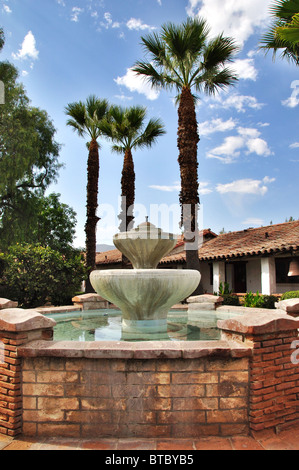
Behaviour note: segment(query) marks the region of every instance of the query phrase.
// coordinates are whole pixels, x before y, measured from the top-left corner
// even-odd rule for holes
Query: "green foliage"
[[[293,62],[297,65],[299,65],[299,24],[298,16],[299,10],[299,0],[275,0],[270,7],[270,11],[273,21],[269,29],[262,38],[261,43],[261,48],[267,52],[272,50],[274,60],[278,51],[281,52],[281,57]]]
[[[150,56],[150,62],[138,61],[132,71],[145,77],[153,87],[170,89],[176,88],[180,96],[183,88],[193,88],[199,93],[213,94],[217,91],[235,83],[237,78],[234,72],[227,65],[234,57],[238,49],[233,39],[219,34],[215,39],[209,40],[209,28],[207,22],[203,19],[188,18],[185,22],[178,25],[167,23],[162,26],[160,34],[154,33],[141,38],[145,50]]]
[[[36,196],[32,195],[24,200],[22,196],[14,198],[14,208],[6,207],[2,208],[2,215],[0,227],[0,249],[5,252],[8,247],[17,243],[23,243],[38,244],[42,246],[48,246],[53,249],[63,253],[71,249],[75,234],[76,218],[76,213],[68,206],[59,201],[60,194],[53,193],[48,196]]]
[[[77,250],[73,250],[64,255],[48,247],[43,247],[36,245],[26,244],[11,246],[6,254],[0,254],[0,263],[2,267],[1,285],[5,286],[8,298],[19,301],[20,307],[29,308],[34,308],[44,305],[48,300],[54,305],[64,305],[69,303],[74,294],[80,290],[82,280],[85,280],[86,272],[82,256]]]
[[[238,296],[233,294],[229,287],[229,284],[225,282],[224,285],[221,283],[220,282],[219,290],[218,294],[214,294],[221,296],[223,299],[223,305],[227,305],[238,306],[240,305],[240,302]]]
[[[295,298],[299,298],[299,291],[291,291],[284,293],[281,298],[281,300],[285,300]]]
[[[245,307],[254,308],[259,308],[274,309],[276,300],[277,300],[275,296],[271,296],[261,295],[258,291],[255,295],[251,291],[245,295],[244,304]]]
[[[223,294],[222,296],[224,300],[223,301],[223,305],[240,306],[240,301],[237,295],[231,294]]]
[[[231,294],[232,292],[229,287],[229,285],[226,281],[223,286],[222,282],[221,284],[220,282],[219,290],[219,294],[220,296],[227,295]]]

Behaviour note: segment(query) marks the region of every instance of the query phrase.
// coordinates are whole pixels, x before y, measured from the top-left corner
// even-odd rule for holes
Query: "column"
[[[224,288],[225,278],[225,262],[214,262],[213,265],[213,293],[219,293],[220,284],[222,283],[222,284]]]
[[[261,282],[262,292],[260,292],[264,295],[270,295],[274,293],[276,293],[276,280],[275,259],[272,257],[268,257],[266,258],[262,258],[261,261]]]

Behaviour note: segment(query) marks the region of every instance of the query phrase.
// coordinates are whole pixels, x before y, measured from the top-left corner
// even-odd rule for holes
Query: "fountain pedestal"
[[[192,270],[156,269],[160,260],[176,246],[177,238],[170,234],[165,233],[151,224],[146,223],[141,225],[132,231],[118,234],[114,238],[114,244],[132,263],[133,269],[110,270],[92,271],[90,281],[97,293],[120,308],[122,315],[122,324],[123,340],[129,340],[168,339],[167,330],[167,317],[171,307],[190,296],[198,286],[201,278],[200,272]]]

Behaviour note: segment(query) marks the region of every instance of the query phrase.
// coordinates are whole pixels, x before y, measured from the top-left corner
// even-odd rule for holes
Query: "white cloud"
[[[101,22],[101,26],[102,26],[107,29],[112,28],[118,28],[120,27],[120,23],[119,22],[115,22],[112,20],[112,16],[111,13],[107,12],[104,15],[105,22]]]
[[[10,7],[8,5],[4,4],[3,7],[4,12],[8,14],[12,13],[12,11]]]
[[[267,142],[260,137],[261,133],[255,128],[246,128],[240,127],[237,129],[238,135],[226,137],[222,145],[215,148],[208,152],[207,157],[217,159],[226,164],[233,163],[240,155],[242,150],[247,155],[253,153],[257,154],[259,156],[268,156],[272,154],[271,150],[269,148]]]
[[[178,182],[173,183],[175,184],[169,185],[164,185],[166,186],[160,185],[150,185],[149,188],[154,189],[165,192],[177,192],[181,191],[181,184]]]
[[[72,10],[71,21],[74,22],[78,22],[79,20],[79,16],[84,10],[81,8],[77,7],[73,7]]]
[[[220,118],[219,118],[208,121],[202,122],[198,124],[198,131],[201,137],[202,136],[206,136],[216,132],[224,132],[229,131],[235,128],[236,124],[236,122],[231,117],[228,121],[224,121]]]
[[[213,109],[215,108],[234,109],[240,113],[244,113],[247,107],[248,108],[256,110],[260,110],[264,105],[263,103],[259,103],[257,99],[253,96],[247,95],[239,95],[238,93],[230,94],[225,98],[226,94],[221,93],[220,94],[209,100],[209,107]]]
[[[289,146],[289,148],[294,149],[295,148],[299,148],[299,142],[295,142]]]
[[[146,80],[146,79],[141,76],[137,75],[130,67],[124,76],[118,78],[113,80],[119,85],[128,88],[132,92],[137,92],[145,95],[147,99],[152,100],[156,100],[159,96],[159,91],[155,90],[151,86]]]
[[[156,29],[156,27],[150,26],[144,23],[143,23],[141,19],[132,18],[127,22],[126,26],[127,24],[128,29],[133,30],[139,30],[137,31],[144,30],[152,30]]]
[[[233,183],[222,184],[218,184],[216,188],[217,192],[221,194],[233,193],[241,195],[247,194],[248,195],[255,195],[264,196],[267,192],[269,188],[265,185],[271,182],[275,181],[275,179],[270,179],[267,177],[262,180],[246,179],[242,179],[231,182]]]
[[[256,81],[258,74],[258,72],[254,65],[254,59],[249,58],[247,59],[238,59],[233,62],[230,69],[234,70],[237,75],[239,79],[249,79],[255,81]]]
[[[248,218],[242,222],[242,225],[250,226],[262,226],[264,224],[264,220],[259,218]]]
[[[36,41],[34,36],[32,32],[30,30],[25,37],[22,44],[21,48],[16,55],[14,52],[11,56],[15,59],[31,59],[35,60],[38,59],[39,52],[36,48]]]
[[[180,182],[175,182],[171,185],[150,185],[149,188],[158,190],[164,192],[180,192],[181,190],[181,186]],[[209,183],[207,182],[200,182],[199,185],[199,194],[202,195],[206,195],[211,193],[212,191],[213,190],[209,188]]]
[[[224,34],[235,38],[242,46],[247,39],[258,30],[262,28],[269,19],[269,6],[273,0],[220,0],[190,0],[186,12],[191,16],[195,16],[204,17],[207,21],[211,28],[211,34],[214,36],[224,32]]]

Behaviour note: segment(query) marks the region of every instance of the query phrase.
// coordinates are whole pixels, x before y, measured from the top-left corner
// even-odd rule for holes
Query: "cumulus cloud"
[[[11,56],[15,59],[19,59],[21,60],[26,59],[30,59],[34,60],[38,59],[39,53],[39,52],[36,47],[36,41],[34,36],[32,32],[30,30],[25,37],[22,44],[21,48],[16,55],[14,52]]]
[[[10,7],[8,5],[4,4],[3,7],[3,11],[8,14],[12,13],[12,11]]]
[[[213,109],[216,108],[233,109],[240,113],[244,113],[247,108],[256,110],[260,110],[265,104],[258,102],[255,96],[245,95],[241,95],[237,93],[231,94],[227,97],[222,93],[221,93],[212,100],[210,100],[209,107]]]
[[[236,121],[231,118],[225,121],[224,121],[220,118],[216,118],[218,119],[213,119],[209,121],[202,122],[198,124],[198,131],[200,136],[207,136],[213,133],[218,132],[224,132],[229,131],[234,129],[236,125]]]
[[[156,100],[159,96],[159,91],[153,89],[149,83],[142,77],[138,75],[130,68],[129,68],[124,76],[116,78],[115,81],[118,85],[127,87],[131,92],[136,92],[145,95],[147,99],[152,100],[150,101]]]
[[[148,25],[144,23],[143,23],[141,19],[132,18],[127,22],[126,26],[127,24],[128,29],[133,30],[138,30],[136,31],[145,30],[152,30],[156,29],[156,27]]]
[[[72,10],[71,21],[74,22],[78,22],[79,20],[79,16],[84,10],[82,8],[78,7],[73,7]]]
[[[256,81],[258,74],[258,72],[254,64],[254,59],[250,58],[246,59],[236,59],[232,64],[230,69],[234,70],[239,79],[251,80]]]
[[[269,20],[269,6],[273,0],[241,0],[237,1],[231,0],[189,0],[187,8],[187,13],[191,16],[195,16],[204,17],[207,21],[211,28],[211,33],[213,36],[223,33],[232,37],[241,45],[253,34],[264,26]]]
[[[268,189],[267,183],[268,184],[275,181],[275,178],[265,177],[263,180],[245,179],[236,180],[230,183],[224,184],[218,184],[216,188],[217,192],[221,194],[233,193],[241,195],[247,194],[248,195],[256,195],[263,196],[267,193]]]
[[[257,154],[259,156],[268,156],[272,154],[271,150],[270,150],[266,141],[260,137],[261,133],[255,128],[246,128],[240,127],[237,129],[238,135],[226,137],[222,144],[208,152],[207,157],[217,159],[223,163],[229,164],[234,162],[241,154],[241,150],[247,155],[253,153]]]
[[[291,144],[290,144],[289,148],[294,149],[295,148],[299,148],[299,142],[295,142]]]

